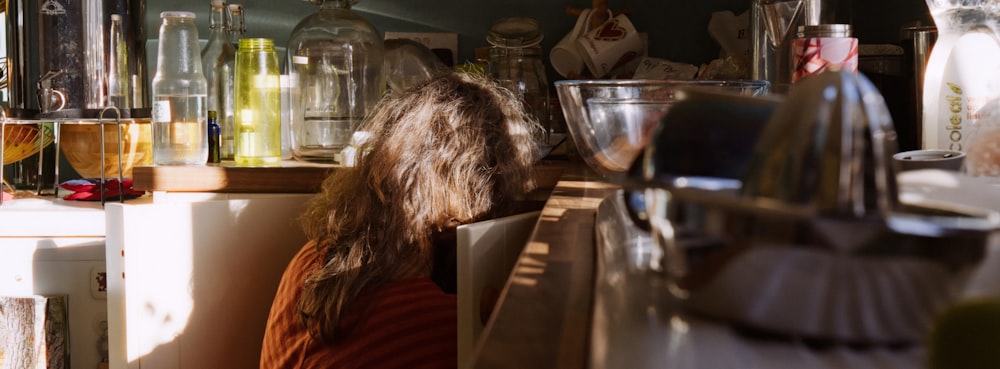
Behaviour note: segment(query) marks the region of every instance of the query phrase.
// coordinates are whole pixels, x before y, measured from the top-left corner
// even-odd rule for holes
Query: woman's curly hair
[[[537,140],[542,131],[538,123],[511,92],[488,80],[464,74],[452,73],[429,81],[401,94],[384,98],[360,129],[371,133],[356,167],[338,169],[325,180],[320,193],[310,201],[300,220],[306,234],[327,263],[307,277],[299,304],[303,320],[313,336],[327,342],[339,340],[349,332],[341,323],[345,314],[362,292],[400,278],[429,275],[432,265],[434,233],[451,230],[460,225],[492,217],[507,204],[534,188],[532,172]]]

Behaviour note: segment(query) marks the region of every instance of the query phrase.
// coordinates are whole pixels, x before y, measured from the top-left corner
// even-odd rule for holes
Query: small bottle
[[[128,64],[127,45],[124,39],[121,16],[118,14],[112,14],[109,36],[108,71],[107,80],[108,97],[107,106],[112,106],[122,109],[126,109],[131,108],[129,81],[129,73]]]
[[[219,124],[217,122],[217,111],[208,110],[208,115],[207,125],[208,133],[207,131],[208,139],[208,157],[207,161],[210,163],[221,163],[220,148],[220,142],[221,132]]]
[[[152,83],[153,104],[152,109],[153,163],[159,165],[205,165],[208,155],[207,122],[207,83],[202,70],[198,33],[194,13],[181,11],[166,11],[161,13],[162,24],[160,28],[157,67]]]
[[[220,155],[223,160],[232,160],[234,155],[234,121],[235,117],[233,92],[234,86],[236,49],[231,42],[230,35],[232,27],[232,18],[224,0],[212,0],[210,8],[209,28],[211,33],[206,44],[201,53],[204,74],[208,83],[208,95],[207,106],[209,111],[216,111],[221,132]]]
[[[273,40],[265,38],[245,38],[240,40],[240,46],[236,58],[235,108],[236,114],[235,161],[237,165],[246,166],[277,164],[281,159],[281,97],[278,59]]]

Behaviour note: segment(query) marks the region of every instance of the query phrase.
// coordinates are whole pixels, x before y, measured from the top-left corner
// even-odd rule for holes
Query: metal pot
[[[707,188],[680,176],[665,176],[656,170],[646,171],[636,181],[645,181],[645,192],[653,238],[659,241],[663,260],[655,262],[684,293],[685,305],[689,311],[769,334],[834,343],[869,345],[903,345],[920,343],[926,336],[935,315],[958,298],[970,275],[983,259],[989,236],[1000,227],[998,219],[902,206],[898,198],[893,154],[897,151],[896,137],[888,110],[876,88],[863,76],[844,71],[827,71],[800,81],[767,121],[736,189]]]

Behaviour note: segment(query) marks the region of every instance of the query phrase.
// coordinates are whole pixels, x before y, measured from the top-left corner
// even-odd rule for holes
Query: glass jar
[[[487,39],[492,46],[489,50],[487,72],[489,76],[512,91],[522,100],[529,110],[546,129],[546,133],[550,130],[549,121],[549,89],[542,49],[539,45],[543,37],[536,20],[522,17],[511,17],[495,20],[491,26]]]
[[[385,88],[385,79],[383,70],[384,46],[380,32],[367,20],[350,10],[351,0],[312,0],[320,5],[318,12],[307,17],[295,26],[287,44],[290,87],[290,110],[291,142],[293,157],[299,160],[323,162],[336,162],[362,120],[380,99]]]
[[[233,98],[236,49],[230,41],[230,35],[232,27],[232,18],[224,0],[212,0],[210,8],[209,28],[211,33],[206,44],[201,53],[204,74],[208,83],[208,94],[207,107],[208,111],[215,111],[220,129],[219,157],[224,160],[232,160],[234,155],[234,103]]]
[[[235,139],[236,149],[234,158],[237,165],[246,166],[277,164],[281,159],[281,145],[280,128],[281,124],[280,83],[278,60],[273,40],[265,38],[242,38],[236,58],[235,103],[236,119],[235,123],[236,133]]]
[[[159,45],[156,71],[152,83],[152,102],[153,163],[159,165],[202,165],[206,163],[208,154],[207,123],[207,84],[202,68],[198,33],[193,12],[168,11],[160,13],[162,21],[159,33]]]

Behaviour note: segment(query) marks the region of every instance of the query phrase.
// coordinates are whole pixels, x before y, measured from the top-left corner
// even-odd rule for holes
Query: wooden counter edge
[[[521,253],[505,286],[493,314],[478,339],[471,361],[459,366],[481,369],[521,368],[525,369],[584,368],[588,363],[593,309],[596,241],[595,227],[597,208],[602,200],[620,188],[604,182],[581,162],[571,161],[547,201],[525,248]]]
[[[133,188],[142,191],[201,192],[240,193],[316,193],[325,178],[340,166],[329,165],[301,164],[294,162],[283,162],[282,166],[266,167],[238,167],[230,165],[209,164],[202,166],[138,166],[133,169]],[[535,180],[538,190],[549,190],[554,188],[567,164],[567,159],[546,159],[535,165]]]

